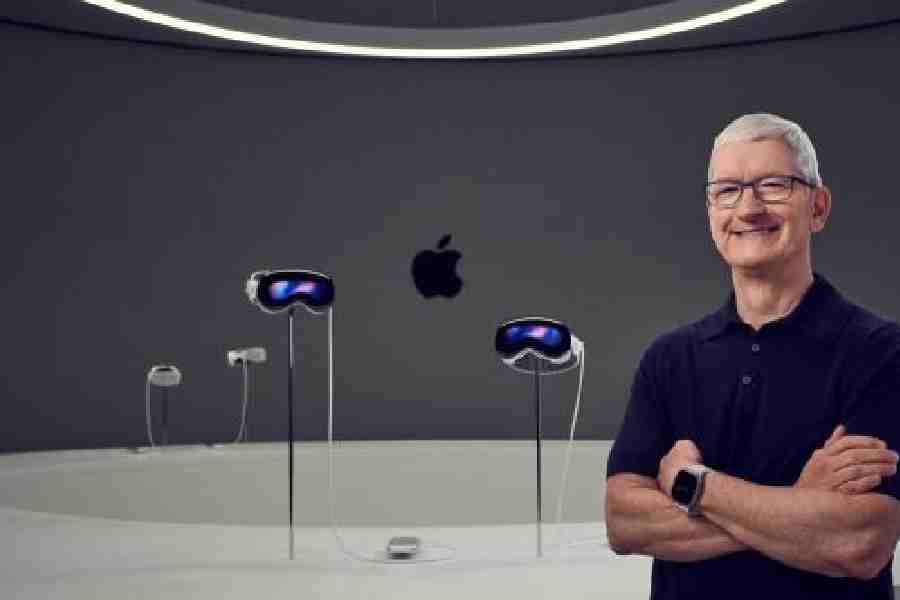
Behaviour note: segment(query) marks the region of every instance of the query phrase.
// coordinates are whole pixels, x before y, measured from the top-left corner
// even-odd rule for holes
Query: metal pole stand
[[[163,392],[162,405],[162,430],[161,445],[166,446],[168,445],[168,408],[169,406],[168,389],[164,387],[162,391]]]
[[[533,355],[532,360],[534,375],[535,405],[536,415],[536,449],[537,463],[536,467],[537,471],[536,503],[537,515],[536,523],[537,531],[537,554],[539,558],[543,557],[542,532],[542,471],[541,450],[542,446],[541,415],[541,391],[540,380],[541,374],[540,359]]]
[[[289,356],[288,379],[288,427],[289,449],[289,559],[294,560],[295,551],[294,548],[294,518],[293,513],[294,467],[293,469],[294,457],[293,408],[294,407],[293,394],[293,375],[295,359],[294,354],[294,307],[288,309],[289,323]]]
[[[249,407],[250,395],[249,391],[250,385],[250,377],[249,366],[246,360],[243,368],[244,390],[244,409],[243,420],[244,426],[243,435],[239,437],[239,441],[247,443],[249,440],[249,421],[250,405]]]

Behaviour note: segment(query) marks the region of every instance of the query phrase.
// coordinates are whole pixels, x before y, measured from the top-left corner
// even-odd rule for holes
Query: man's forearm
[[[848,569],[861,546],[861,524],[850,507],[848,497],[837,492],[786,487],[760,485],[716,471],[707,474],[700,508],[705,517],[748,546],[780,562],[796,568],[836,577],[846,577]]]
[[[640,554],[677,562],[691,562],[704,560],[748,549],[748,547],[719,526],[703,518],[688,517],[686,513],[673,505],[671,499],[658,489],[635,487],[608,499],[608,519],[607,526],[622,551],[629,554]]]

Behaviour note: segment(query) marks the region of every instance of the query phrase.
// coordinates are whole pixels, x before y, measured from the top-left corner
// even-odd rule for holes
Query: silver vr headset
[[[265,348],[259,347],[254,347],[231,350],[227,351],[226,356],[227,361],[230,366],[235,366],[247,363],[261,364],[266,362],[267,357]]]
[[[334,302],[334,285],[332,279],[323,274],[307,270],[278,270],[270,271],[264,270],[252,273],[246,284],[245,290],[251,302],[265,312],[272,314],[283,312],[299,303],[314,314],[321,314]]]
[[[533,373],[535,369],[533,357],[541,360],[541,370],[550,373],[565,371],[578,365],[583,349],[583,343],[569,329],[564,323],[543,317],[528,317],[509,321],[499,326],[495,338],[495,349],[503,362],[518,371]]]
[[[182,377],[180,372],[175,366],[163,365],[158,365],[152,367],[148,373],[147,377],[149,384],[161,387],[172,387],[180,384]]]

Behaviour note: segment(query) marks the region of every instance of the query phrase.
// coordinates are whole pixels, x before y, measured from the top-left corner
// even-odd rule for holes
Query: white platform
[[[0,455],[0,595],[2,599],[242,598],[342,598],[441,599],[474,597],[545,598],[562,594],[567,598],[646,599],[649,595],[651,557],[614,555],[607,547],[603,522],[605,470],[610,441],[578,441],[572,460],[563,526],[554,524],[564,444],[551,441],[544,444],[544,558],[536,558],[534,442],[514,441],[341,442],[335,456],[338,521],[345,545],[359,554],[374,555],[394,535],[416,535],[425,541],[454,547],[452,560],[413,564],[380,564],[356,561],[342,554],[328,524],[327,455],[325,443],[302,443],[295,446],[295,560],[288,561],[287,504],[287,444],[251,444],[213,448],[203,446],[177,447],[141,453],[123,449],[31,453]]]
[[[651,558],[615,556],[604,544],[603,487],[609,442],[579,442],[573,457],[563,535],[553,523],[544,524],[545,558],[536,558],[534,443],[515,441],[341,443],[335,457],[339,520],[344,543],[356,553],[369,554],[382,548],[392,535],[412,535],[456,549],[453,560],[414,564],[379,564],[354,561],[341,553],[328,525],[326,445],[312,443],[296,444],[295,561],[287,560],[287,444],[253,444],[218,448],[180,447],[142,453],[121,449],[0,455],[0,573],[0,599],[93,598],[426,598],[495,597],[544,598],[563,592],[568,598],[647,598]],[[548,441],[544,447],[544,519],[554,521],[563,444]],[[559,553],[560,538],[569,545],[564,556]]]

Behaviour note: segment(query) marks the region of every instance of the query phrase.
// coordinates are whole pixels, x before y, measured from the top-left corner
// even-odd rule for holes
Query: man
[[[900,327],[845,299],[811,264],[810,237],[823,229],[831,209],[831,194],[820,178],[815,152],[809,138],[797,124],[771,114],[749,114],[734,120],[716,138],[708,167],[707,209],[714,246],[730,268],[734,292],[717,312],[658,337],[642,355],[621,429],[610,452],[607,470],[606,521],[610,545],[616,553],[653,555],[651,599],[761,598],[764,592],[791,599],[893,599],[891,564],[900,531],[900,480],[894,477],[900,440]]]

